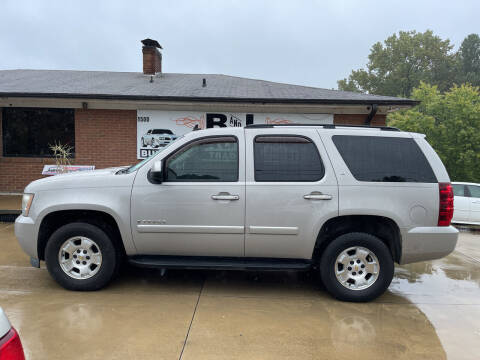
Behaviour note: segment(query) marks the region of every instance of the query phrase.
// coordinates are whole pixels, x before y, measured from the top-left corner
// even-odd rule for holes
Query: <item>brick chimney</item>
[[[158,73],[161,73],[162,69],[162,55],[159,49],[162,49],[161,45],[155,40],[154,40],[148,38],[141,41],[143,45],[142,49],[143,57],[143,73],[147,75],[154,75]]]

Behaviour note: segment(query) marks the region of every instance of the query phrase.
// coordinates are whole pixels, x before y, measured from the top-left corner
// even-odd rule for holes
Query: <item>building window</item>
[[[8,157],[52,157],[52,152],[48,146],[58,143],[72,147],[72,155],[74,156],[75,135],[74,114],[74,109],[25,108],[4,108],[2,114],[2,132],[3,156]]]
[[[313,182],[321,180],[325,173],[325,169],[315,144],[310,139],[299,136],[256,136],[254,144],[254,155],[255,181],[260,182]]]

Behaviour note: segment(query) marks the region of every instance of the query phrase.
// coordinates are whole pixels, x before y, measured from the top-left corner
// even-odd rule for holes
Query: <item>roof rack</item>
[[[287,124],[251,124],[244,127],[247,128],[263,128],[286,127],[301,127],[305,126],[322,127],[326,129],[334,129],[338,127],[357,128],[362,128],[379,129],[385,131],[402,131],[399,129],[394,127],[384,126],[380,126],[358,125],[326,124],[314,124],[291,123]]]

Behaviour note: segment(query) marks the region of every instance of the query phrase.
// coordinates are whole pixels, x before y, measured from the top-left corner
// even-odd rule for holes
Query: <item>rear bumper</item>
[[[452,226],[446,227],[416,227],[402,233],[402,253],[400,261],[400,264],[404,264],[441,258],[451,253],[455,248],[458,237],[458,230]]]
[[[24,252],[28,254],[32,259],[38,259],[37,248],[37,239],[35,229],[35,223],[31,218],[21,215],[16,218],[15,224],[15,235],[20,245]]]

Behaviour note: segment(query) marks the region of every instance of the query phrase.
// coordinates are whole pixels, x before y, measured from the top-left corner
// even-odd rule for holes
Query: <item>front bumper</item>
[[[35,224],[32,218],[21,216],[20,214],[15,221],[15,235],[18,240],[20,245],[24,252],[28,254],[32,259],[38,259],[37,248],[37,238],[35,230]]]
[[[405,264],[441,258],[446,256],[454,250],[456,245],[459,233],[457,229],[452,226],[446,227],[416,227],[402,233],[402,253],[400,261],[400,264]]]

